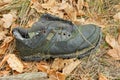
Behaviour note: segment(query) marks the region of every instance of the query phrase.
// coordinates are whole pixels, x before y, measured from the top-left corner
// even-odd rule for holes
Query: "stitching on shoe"
[[[75,26],[76,27],[78,31],[86,42],[92,46],[95,47],[92,43],[88,41],[82,33],[78,28],[79,27]]]

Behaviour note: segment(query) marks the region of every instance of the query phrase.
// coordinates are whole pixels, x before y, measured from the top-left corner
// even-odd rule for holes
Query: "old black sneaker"
[[[58,57],[65,58],[71,58],[76,57],[81,58],[85,56],[90,54],[90,52],[96,48],[99,45],[101,37],[101,31],[99,27],[95,25],[91,24],[83,25],[76,25],[74,24],[70,21],[64,20],[62,19],[49,14],[43,14],[38,22],[34,23],[32,27],[29,29],[24,29],[20,27],[14,28],[13,31],[13,35],[15,36],[16,42],[16,47],[19,52],[20,52],[19,55],[23,60],[32,61],[30,60],[35,60],[37,61],[42,59],[46,59],[51,57],[54,58]]]

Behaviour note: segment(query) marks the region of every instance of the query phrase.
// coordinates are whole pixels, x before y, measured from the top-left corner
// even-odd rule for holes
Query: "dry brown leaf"
[[[3,26],[5,28],[9,28],[11,25],[13,21],[13,15],[9,13],[7,14],[3,14],[3,16],[2,20],[4,21]]]
[[[1,46],[0,47],[0,54],[5,54],[5,53],[8,48],[10,43],[13,39],[13,37],[6,37]]]
[[[63,3],[59,4],[58,10],[64,10],[66,7],[67,9],[67,7],[66,3]]]
[[[84,4],[84,0],[78,0],[77,6],[78,10],[82,10]]]
[[[109,45],[113,48],[117,48],[115,47],[120,45],[118,43],[115,39],[116,38],[114,38],[108,34],[106,36],[106,40]]]
[[[12,10],[8,13],[11,14],[13,17],[13,23],[17,18],[17,10],[10,9]]]
[[[52,68],[56,70],[62,70],[62,69],[64,66],[64,61],[63,63],[64,60],[60,58],[56,58],[53,63],[51,67]]]
[[[108,52],[109,55],[113,57],[111,58],[114,58],[116,60],[120,60],[120,45],[118,41],[116,40],[114,40],[116,39],[109,35],[106,36],[106,42],[114,49],[110,49]]]
[[[65,74],[64,74],[60,72],[56,72],[58,71],[52,69],[48,71],[49,76],[49,80],[65,80],[66,77]]]
[[[85,15],[85,12],[81,10],[77,11],[76,15],[80,17],[81,16]]]
[[[10,71],[3,70],[5,71],[0,71],[0,77],[4,76],[8,76]]]
[[[84,11],[82,10],[84,6],[87,6],[87,3],[85,4],[84,0],[78,0],[77,4],[76,5],[77,9],[76,9],[73,5],[74,10],[75,8],[76,10],[75,10],[77,14],[76,13],[76,18],[77,16],[81,16],[85,15]]]
[[[77,19],[77,13],[73,7],[73,6],[70,5],[66,3],[67,7],[64,9],[67,14],[69,18],[69,19],[73,21]]]
[[[51,67],[53,69],[60,71],[66,66],[75,61],[73,60],[75,59],[66,59],[56,58],[53,63]]]
[[[64,1],[60,2],[55,0],[48,0],[44,3],[40,3],[36,0],[31,0],[31,4],[32,4],[31,8],[33,8],[37,10],[37,12],[41,13],[45,13],[47,9],[47,13],[51,13],[50,14],[58,16],[58,17],[70,20],[74,21],[73,22],[77,20],[77,17],[79,17],[85,14],[82,10],[81,7],[82,9],[83,5],[85,5],[84,1],[82,0],[83,1],[78,1],[78,3],[75,3],[75,1],[69,1],[69,2],[62,0]],[[75,6],[77,5],[79,9],[78,10]]]
[[[8,44],[13,40],[13,37],[6,37],[1,47],[3,47]]]
[[[55,75],[56,77],[56,70],[54,69],[50,69],[50,71],[49,69],[47,73],[50,75]]]
[[[40,13],[44,13],[44,9],[43,11],[41,4],[37,1],[35,0],[36,1],[32,0],[31,0],[31,4],[32,4],[31,8],[35,9],[36,11]]]
[[[6,3],[2,1],[0,1],[0,7],[5,5],[9,3]]]
[[[49,77],[49,80],[57,80],[56,70],[52,69],[51,70],[47,70],[49,71],[47,72]]]
[[[6,31],[2,31],[1,33],[0,31],[0,41],[6,38]]]
[[[41,63],[37,63],[37,66],[38,70],[43,71],[41,72],[46,72],[46,74],[49,69],[50,71],[50,66],[45,62],[39,62]]]
[[[109,50],[108,50],[107,54],[111,56],[116,60],[120,60],[120,55],[117,51],[116,49],[111,49]]]
[[[65,80],[66,77],[65,74],[58,72],[56,72],[57,76],[57,79],[60,80]]]
[[[116,5],[113,7],[118,11],[120,11],[120,3]]]
[[[46,72],[48,74],[49,78],[49,80],[65,80],[66,77],[65,74],[59,72],[55,69],[50,69],[50,65],[49,65],[45,62],[39,62],[41,63],[37,63],[37,66],[38,70],[43,71],[41,72]],[[56,65],[56,62],[55,63]]]
[[[115,20],[120,20],[120,12],[116,13],[113,17]]]
[[[4,56],[4,57],[0,63],[0,67],[1,69],[2,65],[4,65],[7,61],[9,57],[9,55],[8,55]]]
[[[3,22],[2,18],[0,18],[0,26],[3,26],[4,20]]]
[[[120,35],[119,33],[118,40],[119,45],[120,43]]]
[[[43,8],[48,9],[49,9],[55,6],[56,2],[56,0],[48,0],[48,2],[41,5]]]
[[[10,69],[8,65],[7,65],[5,70],[2,71],[1,69],[0,73],[0,77],[3,76],[8,75],[10,71]],[[5,55],[1,62],[0,63],[0,68],[4,67],[3,66],[3,64],[4,66],[7,61],[9,57],[9,55]]]
[[[108,80],[101,72],[99,75],[99,80]]]
[[[14,70],[20,73],[24,72],[23,71],[24,66],[23,65],[21,61],[14,55],[16,54],[9,54],[9,58],[8,56],[7,62],[12,70]]]
[[[12,2],[12,0],[3,0],[3,2],[8,3]]]
[[[73,62],[64,68],[63,71],[64,74],[68,75],[79,65],[81,61],[77,60],[74,62]]]

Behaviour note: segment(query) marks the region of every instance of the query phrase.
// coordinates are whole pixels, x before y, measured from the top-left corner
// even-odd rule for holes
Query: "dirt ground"
[[[63,9],[66,6],[59,8],[65,10],[66,12],[62,11],[57,13],[56,11],[56,9],[61,6],[56,6],[54,2],[60,3],[57,5],[60,5],[63,0],[51,0],[49,4],[51,4],[52,5],[48,5],[49,0],[30,0],[32,1],[26,0],[27,1],[21,0],[17,0],[19,1],[13,0],[0,0],[0,28],[1,34],[3,30],[5,32],[8,34],[5,36],[12,36],[11,32],[12,28],[13,28],[19,25],[20,26],[27,28],[31,26],[38,18],[40,15],[47,12],[48,13],[52,13],[50,14],[56,15],[65,19],[68,19],[72,21],[77,24],[80,22],[80,24],[82,24],[93,23],[98,25],[101,26],[102,32],[102,40],[99,48],[89,56],[84,58],[80,59],[81,62],[69,76],[67,76],[66,80],[98,80],[100,76],[101,72],[108,80],[120,80],[120,59],[118,60],[113,59],[110,55],[107,54],[108,50],[112,49],[112,47],[107,43],[105,37],[106,39],[107,34],[111,35],[112,36],[117,40],[117,39],[120,34],[120,15],[116,18],[114,18],[114,14],[115,16],[119,11],[120,13],[120,0],[81,0],[82,2],[78,4],[83,5],[79,7],[79,8],[81,12],[77,15],[73,16],[74,14],[75,13],[69,14],[70,13],[69,11],[67,12],[66,9]],[[2,20],[4,14],[9,14],[7,13],[12,13],[14,16],[14,20],[10,23],[13,23],[11,25],[6,27],[1,24],[3,24],[1,20]],[[36,62],[30,62],[28,63],[32,66],[23,70],[25,71],[23,72],[37,72],[38,70],[36,67]],[[9,43],[9,46],[11,46],[10,51],[8,45],[7,48],[9,50],[3,53],[5,54],[1,54],[0,52],[0,60],[2,61],[4,57],[7,53],[14,52],[14,49],[15,43]],[[79,0],[72,1],[74,0],[64,0],[66,1],[65,3],[73,4],[72,5],[73,8],[69,9],[76,9],[75,6],[74,2],[76,2]],[[5,40],[1,40],[2,38],[0,37],[0,47],[4,41]],[[0,67],[0,71],[3,71],[5,69],[7,65],[1,68]],[[50,64],[55,60],[51,60],[47,62]],[[14,72],[10,71],[12,76],[14,74],[16,74]],[[44,5],[40,6],[39,5],[44,3]],[[54,10],[51,9],[54,7]],[[103,80],[107,80],[105,79],[100,79]],[[77,10],[75,10],[77,12],[78,14]],[[7,24],[9,22],[8,20]],[[16,11],[17,9],[17,13]],[[1,52],[1,48],[0,50]]]

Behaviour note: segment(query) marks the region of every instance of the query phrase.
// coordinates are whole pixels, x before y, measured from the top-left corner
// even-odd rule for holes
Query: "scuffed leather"
[[[24,29],[20,27],[13,29],[13,35],[15,36],[16,42],[16,47],[19,52],[20,50],[20,53],[19,53],[21,57],[30,56],[34,55],[39,53],[39,54],[41,58],[46,55],[46,56],[49,55],[50,57],[54,56],[54,55],[59,57],[59,55],[64,57],[64,55],[69,55],[70,53],[70,56],[75,54],[76,51],[82,51],[84,48],[84,50],[88,48],[93,49],[98,45],[100,37],[101,29],[97,26],[92,24],[82,25],[76,25],[74,24],[70,21],[64,20],[62,19],[49,14],[43,14],[39,20],[33,24],[31,28],[27,29]],[[52,34],[52,36],[49,35]],[[82,53],[83,54],[86,52]],[[79,55],[81,55],[80,53]]]

